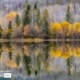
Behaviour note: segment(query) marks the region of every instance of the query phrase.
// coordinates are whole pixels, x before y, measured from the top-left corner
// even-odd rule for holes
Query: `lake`
[[[11,74],[12,72],[12,79],[9,80],[79,80],[80,78],[80,46],[80,42],[48,42],[32,43],[26,43],[10,42],[6,43],[2,42],[4,43],[0,43],[0,71],[6,71],[4,72],[9,71]]]

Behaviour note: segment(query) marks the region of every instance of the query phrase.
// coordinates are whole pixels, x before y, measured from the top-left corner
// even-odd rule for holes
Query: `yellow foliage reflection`
[[[51,58],[60,58],[58,57],[65,59],[67,59],[72,56],[79,57],[80,57],[80,48],[78,47],[77,46],[74,50],[74,47],[71,46],[67,44],[68,45],[62,46],[57,46],[55,50],[54,47],[56,46],[50,46],[49,53]]]
[[[6,65],[7,66],[11,68],[17,68],[17,65],[14,61],[10,60],[5,63]]]
[[[53,47],[50,47],[50,52],[49,53],[52,58],[56,58],[60,57],[60,50],[59,49],[55,50],[54,51]]]

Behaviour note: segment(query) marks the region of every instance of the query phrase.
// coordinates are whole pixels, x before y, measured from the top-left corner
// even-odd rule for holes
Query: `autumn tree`
[[[58,36],[58,32],[60,31],[60,27],[61,28],[59,23],[55,22],[54,22],[50,24],[49,29],[50,34],[50,38],[57,38]]]
[[[0,27],[0,39],[2,36],[3,29],[1,28],[1,24]]]
[[[26,25],[23,30],[25,32],[22,33],[24,38],[30,37],[29,36],[30,30],[30,26],[28,25]]]
[[[79,22],[75,22],[73,25],[74,36],[73,34],[74,38],[80,38],[80,23]]]
[[[69,33],[68,32],[70,23],[66,21],[62,22],[61,22],[60,26],[61,24],[62,34],[63,38],[65,39],[69,38]]]
[[[6,37],[9,39],[11,39],[12,33],[12,23],[13,22],[9,21],[7,33]]]

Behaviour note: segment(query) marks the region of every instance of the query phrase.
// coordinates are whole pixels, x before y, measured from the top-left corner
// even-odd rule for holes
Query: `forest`
[[[71,4],[67,4],[66,7],[66,12],[64,21],[56,21],[50,17],[52,15],[48,12],[50,11],[46,8],[43,10],[41,10],[36,1],[35,4],[33,6],[28,3],[26,3],[26,7],[22,10],[24,10],[22,14],[19,13],[15,11],[11,11],[5,15],[3,19],[1,19],[3,23],[4,20],[3,26],[1,23],[0,28],[0,38],[3,39],[30,39],[28,38],[33,39],[33,38],[36,39],[34,38],[43,39],[79,39],[80,37],[80,24],[79,20],[77,21],[74,20],[75,16],[74,18],[71,11]],[[76,12],[77,9],[74,5],[74,11]],[[5,28],[2,27],[6,26],[5,27]]]

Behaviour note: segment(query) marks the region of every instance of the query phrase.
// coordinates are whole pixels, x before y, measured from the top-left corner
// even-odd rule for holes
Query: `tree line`
[[[80,22],[74,22],[74,20],[70,10],[71,9],[69,4],[68,6],[67,4],[67,7],[65,21],[61,22],[57,22],[51,21],[49,11],[46,9],[44,9],[41,13],[41,9],[40,11],[39,6],[38,7],[36,2],[33,7],[29,4],[27,4],[26,8],[25,8],[23,13],[21,18],[20,16],[17,12],[15,19],[14,20],[16,27],[17,28],[13,29],[14,25],[12,25],[12,20],[9,20],[8,24],[8,28],[5,34],[3,36],[3,33],[4,29],[3,31],[2,26],[0,26],[0,38],[12,39],[15,38],[36,38],[51,39],[77,39],[75,38],[79,39],[80,37]],[[14,34],[15,32],[15,36]]]

